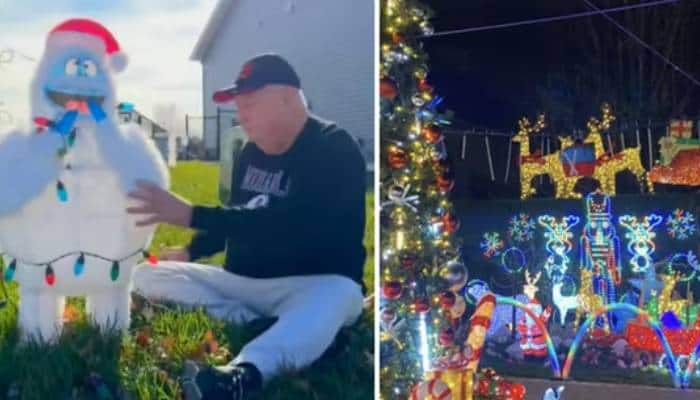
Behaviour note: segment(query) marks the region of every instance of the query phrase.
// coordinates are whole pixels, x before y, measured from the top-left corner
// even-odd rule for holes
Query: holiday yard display
[[[134,218],[127,215],[126,208],[130,205],[125,194],[135,188],[137,181],[143,180],[163,188],[168,185],[168,172],[155,146],[137,126],[119,127],[115,114],[116,96],[111,74],[125,69],[126,59],[113,35],[98,22],[85,19],[71,19],[57,25],[48,35],[44,52],[33,80],[31,91],[31,119],[36,129],[30,132],[13,131],[3,137],[0,146],[0,185],[7,189],[0,200],[0,247],[5,253],[4,280],[16,280],[20,286],[19,323],[23,337],[35,337],[46,340],[55,340],[60,332],[65,296],[87,296],[87,314],[102,328],[125,329],[129,324],[130,281],[132,268],[142,256],[155,263],[155,258],[144,251],[154,230],[154,226],[136,227]]]
[[[590,367],[613,374],[620,370],[638,369],[642,374],[663,376],[667,372],[676,387],[698,385],[697,359],[700,342],[698,330],[699,305],[694,303],[700,286],[700,267],[695,254],[697,243],[689,239],[695,236],[694,214],[687,211],[692,204],[686,196],[658,195],[641,202],[642,196],[611,197],[599,190],[590,194],[583,200],[552,200],[533,202],[506,201],[490,202],[471,201],[461,214],[463,220],[478,221],[480,230],[462,232],[465,242],[472,242],[464,256],[471,260],[467,295],[474,297],[485,289],[496,292],[497,305],[492,322],[500,327],[487,335],[483,364],[502,366],[504,361],[513,366],[499,372],[516,376],[525,368],[551,369],[554,377],[570,378],[573,369]],[[484,233],[502,238],[502,253],[508,252],[513,260],[509,268],[503,268],[501,257],[485,255],[481,243]],[[486,284],[519,277],[514,266],[522,267],[527,297],[524,301],[512,298],[514,291],[507,286]],[[520,214],[537,221],[530,240],[518,241],[511,231]],[[555,323],[530,324],[548,308],[556,309],[558,316]],[[513,318],[514,310],[499,309],[508,305],[532,312]]]
[[[580,198],[581,194],[575,191],[576,183],[583,177],[590,177],[598,181],[603,192],[611,196],[617,193],[615,178],[619,172],[630,171],[635,175],[639,184],[649,192],[653,192],[653,187],[641,163],[639,147],[629,147],[615,153],[612,148],[606,151],[603,141],[603,133],[609,129],[615,118],[608,104],[603,104],[601,119],[591,117],[587,125],[588,133],[582,143],[576,144],[571,137],[560,137],[561,150],[544,155],[539,153],[530,154],[530,138],[532,134],[541,132],[546,126],[544,115],[540,115],[533,126],[526,117],[519,121],[518,133],[512,138],[513,142],[520,143],[520,155],[519,159],[520,171],[521,199],[525,200],[535,193],[532,183],[533,178],[540,175],[548,175],[555,185],[555,198]]]
[[[659,151],[659,164],[654,166],[649,173],[650,178],[652,182],[657,183],[675,185],[700,186],[700,140],[693,137],[693,121],[681,120],[671,120],[668,129],[670,135],[662,137],[659,141],[660,150]]]

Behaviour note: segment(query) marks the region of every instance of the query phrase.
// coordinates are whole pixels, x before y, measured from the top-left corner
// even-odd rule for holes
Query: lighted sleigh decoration
[[[544,115],[540,115],[534,125],[526,118],[520,119],[518,133],[513,137],[512,141],[520,144],[519,162],[520,168],[521,199],[526,199],[534,195],[535,190],[532,186],[532,178],[541,175],[547,175],[555,185],[555,198],[582,198],[581,194],[574,191],[576,184],[582,177],[590,177],[598,181],[603,192],[611,196],[616,194],[616,175],[621,172],[628,171],[635,175],[640,185],[649,192],[653,192],[653,187],[646,171],[642,166],[639,147],[629,147],[617,152],[605,149],[602,133],[608,130],[615,118],[609,105],[603,103],[601,119],[591,118],[587,125],[588,133],[583,143],[575,143],[571,137],[560,137],[561,150],[545,155],[530,152],[530,135],[541,132],[546,126]]]
[[[658,165],[654,166],[649,174],[650,180],[655,183],[661,184],[695,186],[700,186],[700,140],[696,138],[692,138],[693,128],[693,121],[672,120],[669,127],[670,136],[664,137],[659,140],[660,150],[660,159]]]

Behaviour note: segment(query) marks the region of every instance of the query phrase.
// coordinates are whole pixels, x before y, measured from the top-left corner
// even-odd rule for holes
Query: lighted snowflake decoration
[[[535,226],[535,222],[527,213],[522,213],[518,215],[510,218],[509,225],[508,234],[514,241],[519,242],[524,242],[529,241],[533,238],[534,234]]]
[[[485,233],[484,232],[483,239],[480,244],[480,247],[484,255],[485,256],[490,258],[499,255],[501,251],[504,247],[504,243],[501,239],[499,233],[495,232]]]
[[[687,239],[693,235],[697,229],[694,216],[691,212],[680,209],[676,209],[666,218],[666,225],[669,236],[678,240],[683,240]]]

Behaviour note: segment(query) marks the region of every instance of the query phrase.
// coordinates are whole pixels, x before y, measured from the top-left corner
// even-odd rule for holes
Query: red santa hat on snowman
[[[113,71],[118,73],[124,70],[128,63],[128,57],[121,50],[118,42],[109,30],[101,24],[95,21],[88,19],[75,18],[64,21],[51,30],[47,38],[46,44],[47,52],[53,50],[72,45],[78,45],[89,49],[96,54],[104,57],[106,65]]]

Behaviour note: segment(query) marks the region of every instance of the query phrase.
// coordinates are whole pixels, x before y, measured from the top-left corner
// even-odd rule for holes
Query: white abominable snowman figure
[[[134,189],[138,180],[148,181],[164,188],[168,186],[168,171],[158,151],[147,135],[135,125],[118,126],[115,95],[111,74],[125,69],[126,59],[113,35],[103,26],[91,20],[71,19],[60,24],[51,31],[31,86],[31,119],[35,129],[8,132],[0,135],[0,244],[6,264],[4,279],[17,281],[20,286],[19,323],[22,337],[53,341],[60,335],[65,296],[86,296],[86,308],[89,318],[103,329],[126,330],[130,321],[130,288],[132,269],[142,258],[154,231],[154,226],[136,227],[134,217],[126,214],[126,208],[132,204],[126,193]]]

